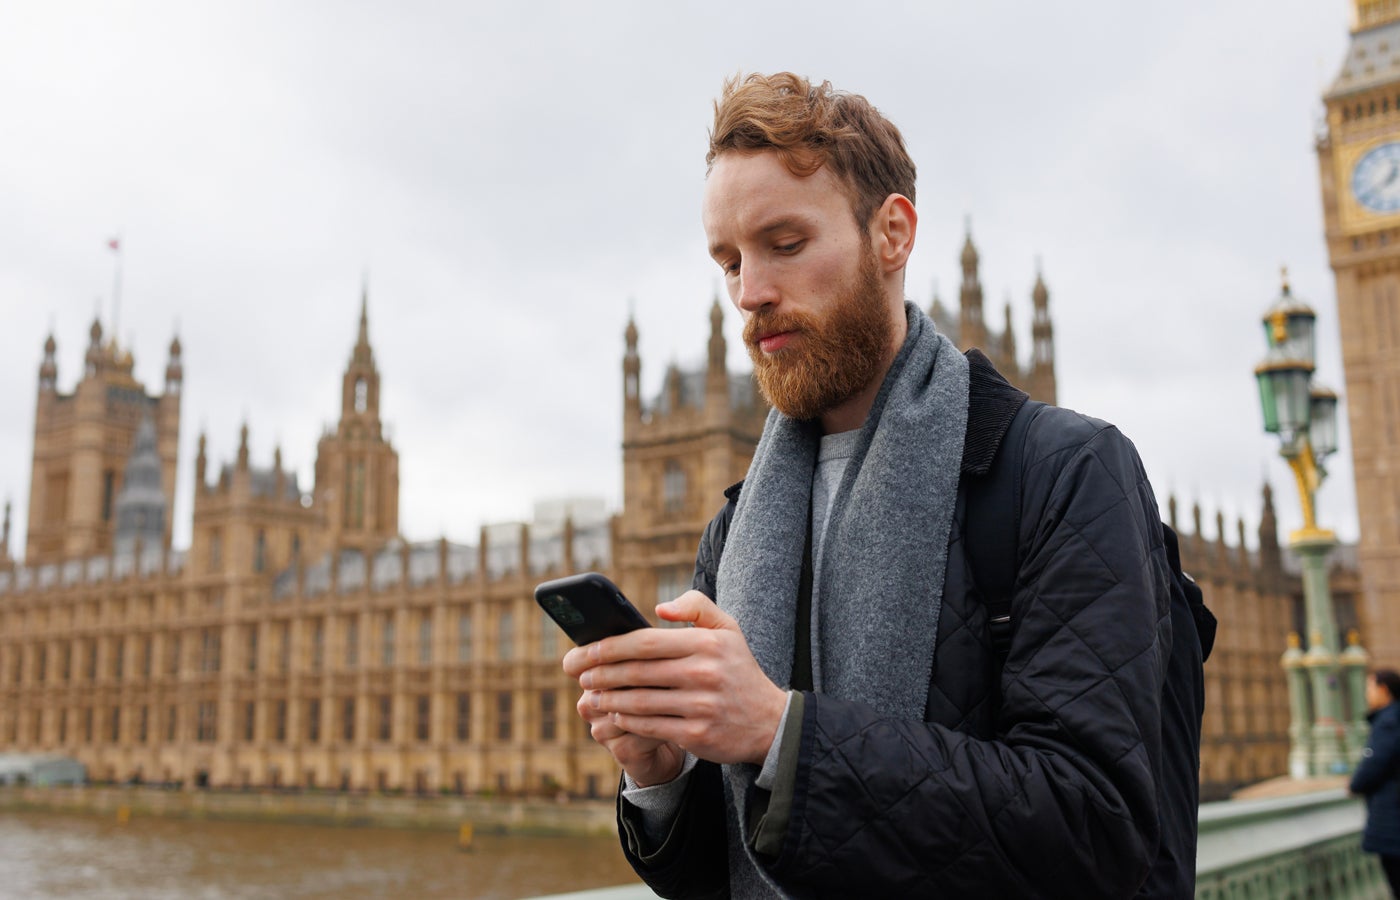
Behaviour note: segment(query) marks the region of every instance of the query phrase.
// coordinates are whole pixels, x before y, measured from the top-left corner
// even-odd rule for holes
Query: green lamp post
[[[1316,525],[1315,495],[1326,475],[1323,460],[1337,449],[1337,394],[1312,383],[1315,361],[1315,312],[1292,294],[1285,269],[1281,294],[1262,319],[1268,351],[1265,358],[1255,369],[1266,431],[1280,436],[1280,451],[1292,470],[1299,489],[1304,525],[1289,535],[1289,545],[1301,562],[1308,648],[1301,658],[1291,652],[1284,657],[1291,693],[1307,689],[1309,698],[1291,697],[1293,716],[1310,709],[1310,727],[1295,721],[1295,744],[1289,760],[1307,759],[1307,775],[1337,774],[1349,770],[1348,744],[1353,742],[1351,709],[1342,710],[1337,629],[1327,575],[1327,557],[1337,542],[1334,533]],[[1306,734],[1307,748],[1297,747],[1296,739]],[[1302,765],[1290,765],[1293,774],[1300,777]]]

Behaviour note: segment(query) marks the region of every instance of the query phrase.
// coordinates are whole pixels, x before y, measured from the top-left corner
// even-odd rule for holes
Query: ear
[[[896,193],[889,195],[872,217],[869,230],[873,251],[883,270],[887,273],[903,270],[914,247],[918,217],[913,203],[905,196]]]

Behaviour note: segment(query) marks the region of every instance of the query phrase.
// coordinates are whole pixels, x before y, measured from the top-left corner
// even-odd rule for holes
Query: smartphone
[[[583,573],[541,583],[535,590],[535,599],[541,607],[577,645],[581,646],[608,636],[621,634],[650,626],[650,622],[635,608],[609,579],[599,573]]]

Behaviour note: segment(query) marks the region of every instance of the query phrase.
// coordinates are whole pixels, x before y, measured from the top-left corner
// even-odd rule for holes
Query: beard
[[[885,366],[893,331],[874,253],[864,246],[856,275],[850,283],[841,286],[834,302],[825,314],[757,311],[745,325],[743,336],[760,390],[771,405],[788,417],[801,420],[816,418],[865,389]],[[783,331],[796,331],[798,339],[774,353],[763,353],[758,344],[758,336]]]

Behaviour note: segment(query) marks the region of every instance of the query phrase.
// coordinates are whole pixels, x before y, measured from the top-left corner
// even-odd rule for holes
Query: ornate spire
[[[39,373],[39,389],[42,394],[56,391],[57,368],[56,363],[56,342],[51,331],[44,344],[44,354]]]
[[[198,439],[196,463],[196,488],[201,490],[206,487],[207,459],[207,442],[205,433],[202,429]]]
[[[245,420],[240,429],[240,441],[237,458],[237,468],[241,471],[247,471],[249,463],[249,450],[248,443],[249,431],[248,426]]]
[[[183,376],[182,353],[182,346],[177,334],[172,340],[169,349],[169,356],[165,376],[165,394],[179,394],[182,387]]]

